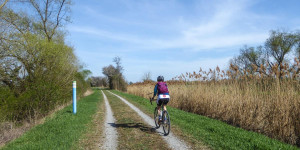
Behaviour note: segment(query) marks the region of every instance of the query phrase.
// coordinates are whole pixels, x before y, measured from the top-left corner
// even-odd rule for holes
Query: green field
[[[97,109],[97,104],[103,101],[103,98],[99,90],[95,90],[95,91],[92,95],[82,98],[77,104],[77,113],[75,116],[72,112],[72,105],[68,106],[63,109],[59,111],[51,118],[46,120],[44,124],[38,125],[27,132],[19,138],[9,143],[4,147],[2,148],[3,150],[8,149],[53,149],[69,149],[73,147],[77,143],[81,136],[85,133],[87,129],[87,125],[93,120],[92,118],[95,113]]]
[[[98,104],[103,102],[103,98],[99,90],[95,90],[94,94],[81,99],[78,103],[78,112],[75,116],[72,112],[72,104],[54,114],[54,116],[46,119],[45,123],[34,127],[19,138],[5,145],[2,149],[73,149],[77,147],[81,147],[79,140],[84,136],[89,135],[85,133],[91,132],[88,128],[93,122],[93,115],[96,113]],[[231,126],[223,122],[180,110],[171,107],[167,107],[171,117],[172,129],[180,130],[182,133],[181,137],[185,137],[190,142],[203,143],[213,149],[258,149],[298,149],[297,147],[283,143],[277,140],[272,139],[260,134],[254,132],[250,132],[236,127]],[[128,94],[117,91],[111,91],[125,98],[132,103],[151,116],[155,105],[150,105],[149,101],[141,97]]]

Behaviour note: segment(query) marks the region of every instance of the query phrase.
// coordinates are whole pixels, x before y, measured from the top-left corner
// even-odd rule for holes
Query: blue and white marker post
[[[73,114],[76,114],[76,81],[73,81]]]

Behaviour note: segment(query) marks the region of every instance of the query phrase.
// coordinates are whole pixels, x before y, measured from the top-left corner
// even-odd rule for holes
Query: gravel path
[[[171,131],[168,136],[164,136],[164,133],[162,127],[160,127],[160,128],[156,130],[163,138],[168,144],[171,149],[179,149],[177,150],[192,149],[182,140],[181,140],[175,136]],[[107,91],[114,95],[118,97],[119,98],[130,107],[135,111],[143,118],[146,123],[154,127],[155,127],[154,121],[153,118],[150,117],[144,113],[138,108],[136,107],[125,99],[109,91]]]
[[[111,124],[115,123],[115,120],[113,116],[113,113],[109,104],[106,96],[102,90],[101,91],[103,95],[106,107],[106,115],[105,120],[104,131],[105,137],[103,145],[102,144],[101,149],[114,150],[118,149],[117,148],[118,143],[117,142],[117,136],[118,138],[117,132],[115,127],[111,126]]]

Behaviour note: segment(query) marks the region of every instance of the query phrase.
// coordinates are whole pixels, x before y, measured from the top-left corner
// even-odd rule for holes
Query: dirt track
[[[104,128],[105,139],[103,144],[101,148],[104,149],[114,150],[117,149],[117,144],[118,146],[117,139],[118,135],[116,129],[112,126],[110,125],[115,123],[115,120],[113,116],[113,113],[107,99],[106,95],[101,91],[104,97],[105,104],[106,108],[106,114]]]
[[[187,149],[191,149],[191,147],[187,145],[184,141],[180,139],[171,132],[170,133],[168,136],[164,136],[164,134],[161,127],[159,129],[155,131],[161,136],[171,149],[178,149],[182,150]],[[125,99],[109,91],[112,94],[116,96],[122,101],[126,104],[132,109],[142,118],[143,118],[144,122],[145,122],[154,128],[155,126],[153,119],[149,116],[144,113],[138,108],[134,106],[134,105],[130,103]]]

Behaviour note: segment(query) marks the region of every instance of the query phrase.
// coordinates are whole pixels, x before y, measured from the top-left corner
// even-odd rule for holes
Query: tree
[[[35,27],[44,34],[45,37],[50,41],[57,33],[58,28],[62,27],[65,23],[70,21],[69,15],[71,2],[70,0],[29,0],[30,4],[34,7],[36,13],[39,17],[39,20],[37,24],[35,24]]]
[[[275,61],[270,63],[270,68],[274,67],[276,65],[278,66],[278,70],[280,74],[279,73],[279,78],[281,78],[283,74],[282,69],[283,71],[284,66],[284,62],[287,63],[286,56],[288,53],[292,52],[293,49],[297,49],[297,43],[299,42],[297,38],[297,34],[296,34],[292,32],[276,31],[272,30],[271,33],[270,37],[266,40],[265,46],[267,54],[271,54],[269,55],[276,60]]]
[[[117,56],[113,59],[113,62],[117,63],[116,64],[116,72],[117,74],[121,74],[123,70],[123,67],[121,65],[121,58]]]
[[[244,48],[240,49],[240,55],[237,56],[230,60],[230,64],[231,64],[238,67],[240,73],[244,73],[244,70],[248,70],[252,74],[259,71],[256,69],[258,68],[265,63],[266,59],[266,56],[264,55],[263,48],[262,46],[258,46],[257,48],[251,47],[247,47],[249,46],[245,45]]]
[[[92,87],[107,87],[108,83],[107,78],[103,77],[99,77],[101,76],[97,77],[91,77],[90,79],[90,83]]]
[[[85,80],[87,80],[92,73],[90,70],[86,69],[83,69],[80,71],[79,72],[82,76],[84,79]]]
[[[9,0],[5,0],[0,6],[0,13],[2,9],[4,6],[5,6],[8,1]]]
[[[42,1],[28,0],[29,3],[38,15],[39,16],[35,18],[29,17],[26,13],[22,12],[15,12],[11,9],[8,8],[3,11],[0,17],[1,28],[0,43],[0,58],[14,62],[16,66],[13,68],[19,68],[19,72],[14,71],[17,73],[22,72],[23,78],[28,75],[29,79],[35,78],[33,75],[36,69],[36,64],[38,60],[37,55],[40,54],[38,49],[39,45],[31,44],[31,40],[36,37],[41,38],[46,38],[50,43],[52,39],[55,39],[55,42],[64,42],[63,32],[58,29],[63,26],[67,19],[69,10],[70,1],[62,0],[46,0]],[[12,66],[6,64],[4,68],[9,68]]]
[[[148,72],[144,73],[144,74],[142,78],[142,80],[143,82],[152,81],[151,76],[151,72]]]
[[[29,0],[29,5],[34,6],[31,10],[37,10],[38,17],[28,13],[33,12],[16,12],[15,10],[6,7],[1,10],[0,21],[0,96],[0,118],[4,118],[8,120],[21,120],[27,117],[32,117],[36,114],[45,114],[56,106],[62,104],[71,99],[70,92],[71,92],[70,83],[75,80],[77,81],[78,95],[82,95],[88,87],[87,78],[91,72],[80,67],[79,62],[74,53],[74,49],[64,43],[65,40],[63,28],[61,28],[64,24],[64,20],[67,16],[66,6],[68,2],[61,0],[47,0],[41,1]]]
[[[297,31],[296,35],[297,37],[296,51],[296,53],[299,59],[300,59],[300,31]]]
[[[66,23],[70,21],[69,15],[70,11],[71,0],[38,0],[40,1],[34,0],[28,0],[26,4],[22,4],[25,6],[30,6],[35,11],[33,11],[36,15],[31,18],[27,17],[26,18],[27,14],[23,12],[16,13],[11,9],[6,9],[4,14],[1,15],[1,19],[6,21],[10,26],[13,26],[14,30],[17,31],[23,35],[29,32],[34,32],[37,34],[42,35],[50,41],[56,36],[57,41],[63,41],[61,36],[63,36],[62,30],[60,30]],[[24,15],[26,17],[20,17]]]
[[[269,37],[266,41],[264,46],[258,46],[257,48],[244,46],[244,48],[240,50],[240,54],[236,57],[230,60],[231,68],[229,68],[233,71],[239,71],[239,74],[249,73],[252,74],[259,72],[262,75],[269,76],[273,76],[274,70],[280,79],[284,74],[284,70],[290,69],[289,61],[285,58],[288,54],[295,50],[296,53],[300,53],[299,47],[300,39],[299,32],[287,32],[278,30],[276,31],[272,30]]]
[[[102,68],[102,73],[109,78],[110,78],[116,74],[117,74],[117,69],[112,65],[107,66]]]
[[[115,67],[112,65],[107,66],[102,68],[102,71],[104,75],[108,78],[109,84],[109,88],[111,89],[115,89],[125,91],[127,90],[127,84],[122,74],[123,68],[121,65],[121,58],[119,57],[115,57],[112,61],[116,63],[116,67]]]

